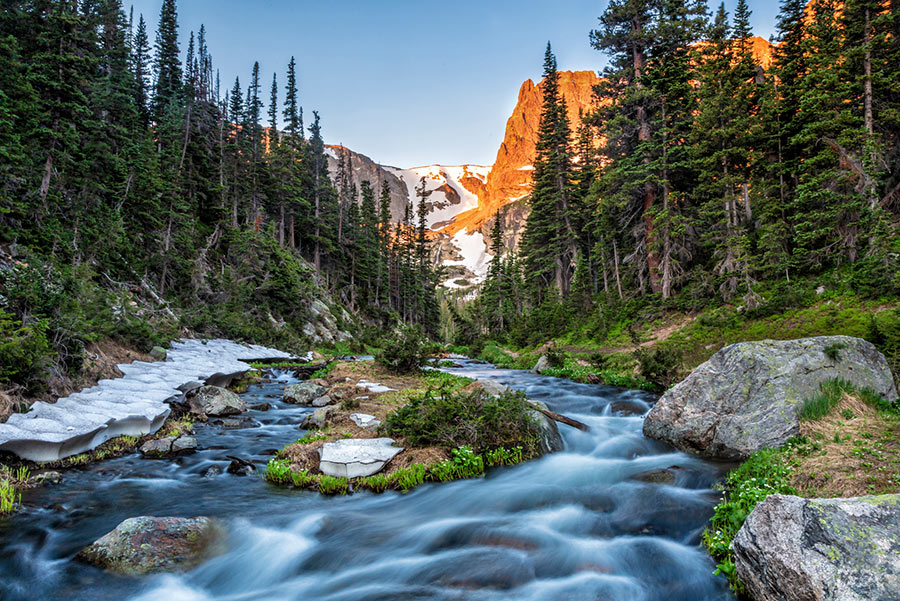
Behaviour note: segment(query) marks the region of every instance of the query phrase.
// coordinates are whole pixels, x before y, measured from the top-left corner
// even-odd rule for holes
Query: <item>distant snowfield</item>
[[[418,203],[416,188],[420,186],[421,178],[425,176],[426,190],[432,192],[427,201],[432,206],[427,219],[429,229],[438,230],[452,222],[457,214],[478,207],[478,196],[466,189],[461,180],[472,177],[485,183],[491,170],[491,166],[466,165],[454,166],[430,165],[408,169],[387,168],[389,171],[401,179],[407,188],[414,210]],[[459,200],[449,198],[446,189],[438,190],[446,185],[458,194]]]
[[[485,183],[491,170],[491,166],[469,165],[452,166],[436,165],[430,165],[408,169],[387,168],[389,171],[401,179],[408,189],[409,198],[412,203],[414,212],[419,200],[415,192],[425,177],[426,191],[432,192],[427,199],[429,210],[427,218],[428,227],[434,231],[439,231],[452,223],[458,214],[478,207],[479,202],[477,194],[468,190],[461,181],[467,178],[473,178]],[[461,279],[466,280],[471,284],[481,283],[485,279],[491,259],[484,238],[480,232],[468,233],[464,228],[450,240],[450,245],[463,258],[459,260],[444,260],[444,266],[462,266],[472,274],[465,277],[452,277],[442,284],[448,288],[466,288],[455,282]]]
[[[487,251],[487,247],[483,235],[478,231],[469,233],[464,228],[452,238],[452,245],[457,248],[464,259],[456,261],[444,261],[444,265],[449,266],[457,265],[466,267],[475,277],[468,279],[472,283],[480,283],[484,281],[493,257]],[[455,284],[456,277],[444,282],[444,286],[450,288],[461,288],[466,287]]]

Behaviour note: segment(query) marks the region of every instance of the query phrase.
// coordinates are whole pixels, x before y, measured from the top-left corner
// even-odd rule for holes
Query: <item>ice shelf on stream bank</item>
[[[170,411],[167,403],[204,384],[224,386],[251,369],[248,361],[266,359],[292,359],[289,353],[256,345],[244,345],[221,339],[207,341],[188,339],[173,342],[164,362],[137,362],[116,366],[125,375],[121,378],[101,380],[94,386],[60,399],[55,403],[36,402],[27,413],[13,414],[5,424],[0,424],[0,448],[32,461],[53,461],[90,450],[110,439],[122,435],[138,436],[154,432],[161,427]]]

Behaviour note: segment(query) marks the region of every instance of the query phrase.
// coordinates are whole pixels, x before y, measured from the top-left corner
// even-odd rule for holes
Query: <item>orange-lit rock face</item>
[[[773,45],[763,38],[756,36],[751,38],[753,55],[756,63],[766,69],[770,67],[773,61]]]
[[[464,228],[471,232],[478,229],[504,205],[529,193],[532,185],[532,171],[543,97],[541,84],[535,85],[532,80],[527,80],[520,88],[518,102],[512,115],[508,120],[504,139],[498,151],[494,165],[482,190],[471,190],[478,194],[479,206],[457,216],[456,220],[444,230],[453,235]],[[600,77],[591,71],[564,71],[559,73],[559,89],[567,105],[570,124],[575,128],[579,118],[579,110],[587,110],[591,105],[594,85],[600,82]]]

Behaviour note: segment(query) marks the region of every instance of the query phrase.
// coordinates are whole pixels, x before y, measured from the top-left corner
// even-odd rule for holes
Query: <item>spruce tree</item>
[[[178,98],[181,89],[182,75],[178,37],[177,13],[175,0],[163,0],[161,8],[155,44],[155,56],[154,60],[155,78],[155,91],[152,103],[154,120],[158,122],[164,118],[169,104]]]

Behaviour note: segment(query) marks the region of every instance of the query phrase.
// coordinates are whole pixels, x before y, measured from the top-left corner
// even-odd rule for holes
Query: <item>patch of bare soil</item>
[[[0,391],[0,423],[4,423],[13,412],[25,412],[33,403],[40,401],[52,403],[61,398],[88,387],[94,386],[101,379],[118,378],[124,376],[115,365],[137,361],[154,361],[149,355],[111,340],[88,344],[85,350],[85,359],[81,373],[73,377],[57,372],[53,373],[47,382],[47,387],[44,392],[34,395],[27,395],[22,391]]]
[[[900,417],[876,409],[857,397],[845,394],[840,403],[826,416],[818,420],[801,422],[801,434],[810,440],[810,448],[802,447],[795,453],[795,472],[792,483],[802,495],[813,497],[849,497],[900,491]]]

